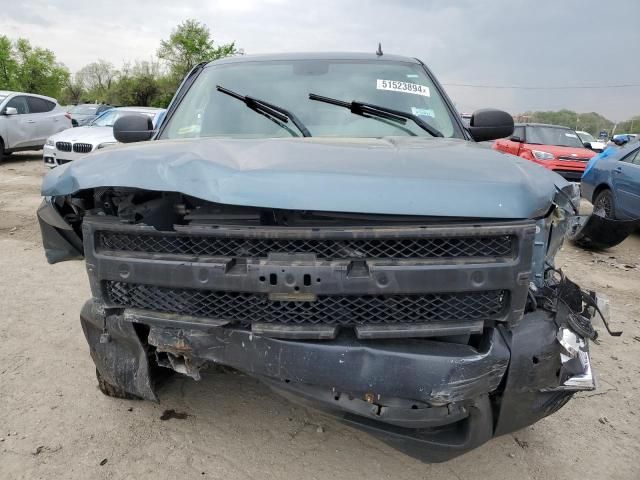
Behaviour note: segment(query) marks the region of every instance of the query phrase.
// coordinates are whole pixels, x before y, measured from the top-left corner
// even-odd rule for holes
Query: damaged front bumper
[[[551,215],[537,221],[463,222],[417,226],[276,227],[265,225],[246,227],[184,223],[156,228],[145,222],[134,223],[94,211],[85,215],[79,228],[72,200],[62,206],[47,198],[38,212],[48,259],[52,262],[85,256],[93,297],[82,310],[81,323],[101,381],[137,397],[156,400],[155,384],[159,372],[172,370],[198,379],[203,368],[210,363],[232,367],[258,379],[286,397],[318,407],[416,457],[429,462],[444,461],[479,446],[491,438],[527,426],[561,408],[576,391],[595,388],[585,335],[575,335],[575,318],[591,317],[578,287],[565,280],[551,286],[547,265],[564,237],[563,215]],[[398,248],[420,249],[424,244],[448,249],[448,255],[427,257],[424,250],[410,251],[398,259]],[[573,297],[557,301],[565,285],[573,285]],[[384,245],[386,256],[360,253]],[[168,203],[152,198],[151,207]]]
[[[540,309],[525,315],[515,328],[500,327],[486,330],[476,346],[421,339],[360,340],[353,335],[342,335],[334,341],[300,341],[263,337],[244,330],[220,326],[190,324],[177,327],[174,319],[127,310],[111,310],[90,300],[82,310],[81,322],[98,370],[107,381],[141,398],[156,400],[152,367],[156,363],[197,378],[200,370],[208,362],[232,367],[257,378],[287,397],[321,409],[356,427],[367,431],[408,454],[429,462],[444,461],[474,448],[496,436],[522,428],[557,410],[577,391],[594,388],[586,341],[570,332],[559,337],[559,332],[568,332],[558,315]]]

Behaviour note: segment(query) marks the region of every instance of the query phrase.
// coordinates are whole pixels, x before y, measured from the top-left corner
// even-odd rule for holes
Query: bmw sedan
[[[43,158],[45,165],[52,168],[80,158],[91,152],[117,143],[113,135],[113,125],[116,120],[124,115],[135,113],[147,115],[152,118],[154,126],[161,117],[163,109],[147,107],[122,107],[111,109],[105,112],[88,125],[69,129],[48,138],[44,147]]]

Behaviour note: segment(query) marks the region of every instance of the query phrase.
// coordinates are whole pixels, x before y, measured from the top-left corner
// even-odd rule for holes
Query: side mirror
[[[514,142],[521,143],[523,142],[522,138],[516,135],[512,135],[509,139]]]
[[[149,116],[140,114],[131,114],[120,117],[116,120],[113,126],[113,135],[118,142],[127,143],[146,141],[150,139],[154,133],[153,128],[152,120]]]
[[[590,142],[585,142],[584,141],[583,146],[586,148],[591,150],[593,149],[592,146]]]
[[[473,113],[470,122],[470,126],[468,129],[473,139],[478,142],[509,137],[513,133],[514,127],[514,121],[510,114],[501,110],[491,109],[482,109]]]
[[[8,116],[18,114],[18,112],[16,108],[14,107],[6,107],[3,113]]]

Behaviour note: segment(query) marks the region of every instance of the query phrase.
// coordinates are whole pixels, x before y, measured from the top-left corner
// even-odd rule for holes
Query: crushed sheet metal
[[[592,370],[586,341],[574,332],[566,328],[560,328],[557,335],[557,339],[565,351],[560,354],[562,365],[574,360],[578,361],[582,371],[573,375],[564,381],[563,385],[554,390],[593,390],[596,388],[595,381]]]
[[[377,350],[374,355],[367,345],[352,339],[342,339],[342,343],[312,342],[294,342],[259,336],[245,331],[226,329],[222,327],[211,327],[206,330],[167,328],[151,326],[148,338],[149,344],[155,346],[157,352],[170,354],[188,360],[180,369],[193,377],[202,365],[199,361],[208,361],[229,366],[253,375],[318,385],[343,391],[373,391],[381,395],[392,395],[439,403],[454,402],[495,390],[501,382],[509,362],[509,351],[498,331],[493,332],[491,342],[486,351],[478,351],[466,345],[429,342],[409,344],[403,351],[390,341],[385,349]],[[384,378],[379,375],[370,378],[363,372],[380,372],[388,371],[409,371],[413,375],[421,375],[421,382],[407,382],[400,375]],[[171,365],[170,355],[166,364]]]
[[[156,191],[179,192],[205,200],[224,204],[286,209],[406,215],[517,219],[541,217],[546,214],[558,190],[568,183],[558,175],[532,162],[483,148],[460,139],[437,139],[410,137],[388,137],[379,139],[233,139],[215,138],[180,140],[159,140],[104,149],[52,170],[43,181],[42,192],[43,196],[59,196],[97,187],[129,187]],[[465,193],[452,199],[451,191]]]

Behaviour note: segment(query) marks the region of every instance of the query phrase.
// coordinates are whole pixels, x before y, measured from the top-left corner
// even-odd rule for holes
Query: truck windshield
[[[431,133],[412,122],[407,122],[401,130],[392,122],[385,122],[370,116],[353,115],[351,111],[309,99],[309,92],[322,96],[372,104],[414,115],[433,127],[444,136],[462,138],[462,134],[447,105],[422,66],[416,63],[378,60],[289,60],[285,61],[251,61],[214,65],[205,68],[191,87],[173,115],[168,121],[160,138],[236,137],[243,138],[292,137],[291,129],[285,128],[246,107],[244,103],[216,89],[217,84],[280,107],[294,114],[314,137],[375,137],[409,135],[432,137]],[[295,129],[290,121],[286,124]]]
[[[584,148],[584,147],[577,134],[573,131],[569,129],[552,127],[527,127],[527,144],[533,144],[548,145]]]

